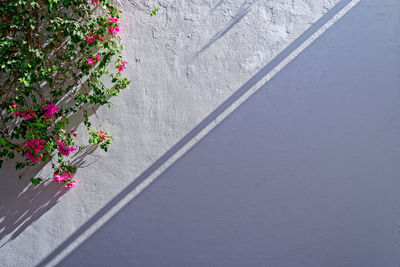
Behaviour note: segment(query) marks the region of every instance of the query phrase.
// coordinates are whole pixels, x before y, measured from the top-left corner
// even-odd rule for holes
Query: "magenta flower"
[[[96,55],[97,62],[100,62],[101,59],[99,54]]]
[[[77,149],[77,147],[76,145],[70,146],[68,144],[64,144],[62,141],[62,140],[59,139],[57,145],[58,143],[58,148],[60,153],[65,156],[69,156],[69,154]]]
[[[49,118],[56,113],[59,112],[59,109],[57,109],[56,104],[53,102],[51,102],[51,103],[47,105],[42,107],[43,110],[45,111],[44,116],[47,116],[45,117]]]
[[[53,176],[54,180],[59,183],[63,181],[63,176],[55,172]]]
[[[99,2],[98,0],[92,0],[91,3],[91,4],[95,6],[95,5],[100,3]]]
[[[70,180],[70,173],[68,173],[64,171],[60,174],[56,172],[55,172],[53,177],[56,182],[61,183],[62,181],[66,181]]]
[[[68,190],[76,186],[77,184],[76,180],[70,180],[65,186],[66,189]]]
[[[94,64],[95,63],[94,59],[90,58],[88,58],[87,61],[88,65],[90,65],[90,66]]]
[[[110,32],[114,35],[116,35],[120,30],[119,26],[115,27],[110,26],[109,28]]]
[[[26,115],[26,119],[29,120],[33,118],[31,114],[27,113]]]
[[[14,108],[18,107],[17,106],[16,102],[15,104],[14,102],[11,106]]]
[[[125,65],[128,63],[125,61],[121,61],[121,65],[118,66],[119,73],[120,72],[121,72],[125,69]]]
[[[42,156],[41,154],[37,154],[43,149],[45,142],[45,140],[41,140],[41,139],[36,138],[34,139],[29,139],[25,147],[29,150],[23,155],[33,162],[36,162],[42,158]]]
[[[31,149],[32,148],[35,153],[41,152],[40,151],[44,146],[45,140],[40,140],[42,139],[34,138],[36,139],[31,139],[27,141],[26,147],[27,149]]]
[[[100,37],[96,34],[90,33],[91,34],[87,34],[85,37],[87,45],[88,44],[95,42],[97,40],[101,42],[105,41],[104,40],[104,39]]]
[[[60,174],[61,170],[60,171],[56,171],[53,176],[54,180],[59,183],[65,182],[66,183],[65,187],[68,191],[71,188],[75,187],[77,184],[78,183],[74,180],[72,180],[72,173],[69,173],[63,170]],[[60,167],[59,167],[60,169],[62,168]]]
[[[93,38],[86,38],[87,45],[88,44],[92,43],[97,39],[93,37],[91,37]]]
[[[109,19],[109,23],[117,23],[118,22],[118,18],[110,17]]]

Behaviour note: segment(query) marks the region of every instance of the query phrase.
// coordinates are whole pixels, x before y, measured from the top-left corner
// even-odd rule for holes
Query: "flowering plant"
[[[72,152],[83,147],[75,144],[76,133],[70,129],[70,116],[80,114],[90,136],[89,142],[98,145],[107,152],[112,138],[103,130],[95,131],[91,128],[88,112],[102,105],[110,106],[110,98],[116,95],[131,82],[122,75],[127,63],[122,57],[122,48],[118,34],[121,29],[120,17],[122,12],[109,0],[1,0],[0,6],[0,169],[4,160],[13,159],[17,153],[24,159],[16,163],[17,170],[51,160],[54,171],[54,180],[65,185],[67,189],[76,186],[76,181],[73,176],[77,169],[69,164],[67,159]],[[40,184],[41,178],[31,178],[32,183]]]

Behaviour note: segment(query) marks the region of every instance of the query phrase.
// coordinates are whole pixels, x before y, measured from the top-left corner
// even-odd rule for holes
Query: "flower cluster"
[[[72,179],[73,173],[70,173],[63,170],[62,171],[60,167],[59,170],[55,171],[53,175],[54,180],[59,183],[63,183],[65,184],[65,188],[68,190],[71,188],[75,187],[77,183],[76,180],[74,180]]]
[[[111,24],[109,27],[110,32],[114,35],[116,35],[120,30],[120,28],[118,22],[118,18],[114,17],[110,17],[109,19],[109,23]]]
[[[101,140],[104,140],[109,136],[105,136],[107,135],[101,130],[100,129],[97,133],[99,137]]]
[[[120,72],[121,72],[125,69],[125,65],[128,63],[125,61],[121,61],[121,64],[117,66],[117,67],[119,71]]]
[[[35,114],[35,112],[31,109],[33,108],[29,108],[27,111],[17,110],[17,106],[19,106],[15,103],[14,102],[11,106],[11,115],[14,116],[18,117],[19,116],[28,120],[32,119]]]
[[[27,119],[28,120],[32,119],[35,114],[35,113],[30,107],[29,111],[21,113],[21,115],[22,117]]]
[[[58,149],[61,154],[65,156],[69,156],[71,152],[75,151],[77,148],[77,146],[75,145],[69,146],[68,144],[62,143],[64,142],[60,139],[57,140]]]
[[[38,162],[41,158],[42,160],[42,156],[40,153],[44,146],[45,142],[45,140],[41,140],[41,139],[36,138],[34,139],[30,139],[25,146],[28,151],[23,155],[33,162]]]
[[[45,111],[44,116],[48,118],[50,118],[50,117],[60,111],[59,110],[58,108],[57,108],[55,103],[53,102],[47,105],[42,107],[43,111]]]
[[[68,190],[76,186],[77,185],[77,181],[75,180],[71,180],[67,182],[65,186],[66,189]]]
[[[57,172],[54,172],[54,173],[53,177],[56,182],[60,183],[64,181],[69,181],[70,179],[71,174],[66,172],[67,171],[62,171],[61,173]]]
[[[98,131],[91,130],[88,132],[91,136],[90,140],[89,138],[89,143],[94,144],[99,144],[102,149],[106,151],[107,151],[111,142],[111,136],[108,135],[103,129],[99,129]]]
[[[91,58],[88,58],[87,61],[88,65],[92,66],[92,65],[96,63],[97,62],[95,61],[100,62],[101,60],[100,55],[98,54],[96,54],[95,59]],[[95,60],[96,58],[96,61]]]
[[[85,40],[86,38],[86,43],[89,44],[90,44],[96,41],[96,40],[102,42],[104,41],[104,39],[100,37],[96,34],[91,33],[87,35],[86,34]]]

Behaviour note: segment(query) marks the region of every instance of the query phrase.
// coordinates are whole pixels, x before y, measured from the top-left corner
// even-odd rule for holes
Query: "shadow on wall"
[[[26,168],[20,172],[15,169],[15,163],[18,161],[22,162],[27,159],[18,154],[14,160],[6,161],[0,171],[1,186],[0,189],[0,247],[4,246],[8,241],[14,239],[30,225],[57,204],[58,200],[66,191],[63,185],[53,182],[53,172],[46,172],[45,167],[51,164],[51,161],[42,162],[34,168]],[[98,145],[91,144],[83,147],[83,149],[75,152],[66,160],[70,165],[78,168],[85,168],[95,162],[86,163],[86,156],[93,154],[98,147]],[[79,112],[68,116],[71,121],[66,130],[68,131],[75,130],[83,122],[82,116]],[[37,186],[31,185],[30,178],[40,177],[43,181]],[[87,107],[88,116],[92,116],[100,106]],[[67,106],[71,104],[61,101],[60,106]],[[17,178],[21,175],[21,179]]]
[[[235,15],[228,24],[225,28],[216,33],[206,45],[198,52],[196,54],[194,57],[198,56],[206,50],[213,44],[221,38],[228,32],[238,23],[246,16],[251,9],[252,7],[258,0],[248,0],[244,1]],[[216,9],[217,7],[223,3],[223,0],[216,5],[212,11]]]
[[[27,169],[21,173],[21,179],[18,179],[19,174],[15,169],[14,162],[10,161],[5,163],[0,173],[1,180],[0,199],[0,247],[4,246],[7,242],[17,237],[21,233],[31,224],[52,208],[58,202],[59,198],[67,192],[64,186],[52,181],[52,173],[45,174],[42,169],[50,162],[44,162],[35,168]],[[79,168],[85,168],[93,163],[86,163],[85,158],[97,149],[98,145],[90,145],[71,156],[70,164]],[[29,177],[41,177],[44,181],[37,186],[31,184]]]
[[[9,175],[1,175],[0,213],[0,247],[15,238],[27,228],[31,224],[55,205],[60,197],[65,193],[65,189],[61,186],[55,183],[42,183],[37,186],[32,185],[29,180],[24,177],[18,180],[18,175],[10,175],[16,171],[12,162],[7,162],[3,168],[2,173],[5,173]],[[41,167],[31,170],[24,175],[35,177],[39,172]]]
[[[379,1],[362,1],[311,45],[231,115],[160,176],[158,180],[137,198],[130,202],[82,244],[76,243],[79,237],[146,179],[152,173],[217,117],[231,104],[259,81],[350,1],[342,1],[258,73],[176,145],[41,262],[39,266],[47,265],[68,246],[78,245],[74,251],[61,262],[58,266],[113,266],[117,265],[138,266],[263,266],[268,263],[272,266],[390,266],[397,262],[398,227],[399,157],[398,115],[400,111],[399,81],[397,77],[400,67],[395,55],[398,43],[398,3],[394,0],[383,4]]]

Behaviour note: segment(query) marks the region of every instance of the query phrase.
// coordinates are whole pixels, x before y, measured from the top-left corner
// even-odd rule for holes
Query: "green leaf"
[[[8,143],[7,142],[5,138],[1,137],[0,138],[0,142],[2,146],[6,147]]]
[[[39,185],[42,180],[41,178],[31,178],[30,181],[31,181],[33,185]]]
[[[150,12],[150,16],[155,16],[160,9],[161,8],[157,8],[155,9]]]

